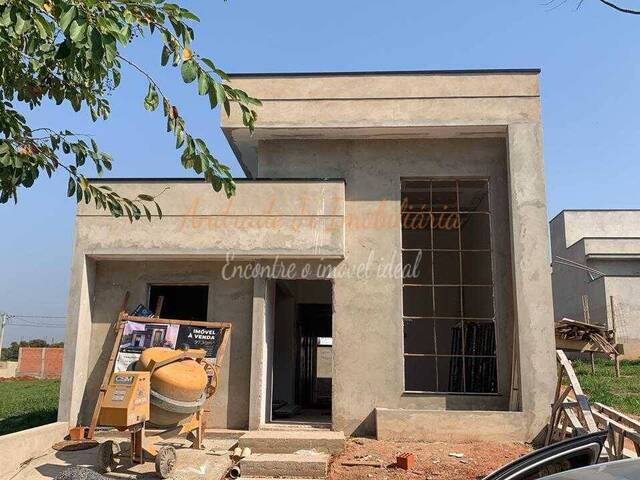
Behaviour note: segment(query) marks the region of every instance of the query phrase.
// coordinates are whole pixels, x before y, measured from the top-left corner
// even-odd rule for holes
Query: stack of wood
[[[586,323],[566,318],[556,322],[555,328],[555,332],[557,348],[564,350],[586,352],[604,353],[611,356],[615,356],[620,354],[616,347],[614,330],[608,330],[605,326]]]

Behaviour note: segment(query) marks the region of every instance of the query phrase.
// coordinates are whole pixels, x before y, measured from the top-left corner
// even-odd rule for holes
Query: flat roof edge
[[[324,76],[354,76],[409,75],[479,75],[502,74],[541,74],[541,68],[517,68],[515,69],[468,69],[446,70],[401,70],[379,71],[338,71],[316,72],[249,72],[227,73],[230,78],[249,78],[272,77],[301,77]]]
[[[622,208],[620,209],[563,209],[559,211],[556,215],[549,220],[549,224],[558,217],[565,213],[570,212],[629,212],[640,212],[640,209],[626,208]]]
[[[208,183],[205,179],[201,178],[161,177],[134,177],[128,178],[124,177],[106,178],[100,178],[92,177],[86,179],[90,182],[98,183],[99,182],[122,183],[143,183],[160,182],[177,183],[181,182],[194,183]],[[290,177],[292,178],[284,177],[246,178],[242,177],[233,179],[235,183],[252,182],[338,182],[346,183],[345,178],[330,178]]]

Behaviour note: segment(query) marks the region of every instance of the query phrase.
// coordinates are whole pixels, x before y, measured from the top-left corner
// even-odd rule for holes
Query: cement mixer
[[[175,427],[186,420],[193,414],[202,409],[206,399],[212,395],[215,390],[215,370],[198,357],[205,352],[201,350],[192,350],[187,352],[187,356],[177,360],[176,350],[159,347],[152,347],[143,351],[135,366],[135,371],[146,371],[151,372],[150,386],[150,417],[147,424],[154,427],[163,428]]]
[[[100,412],[99,425],[112,426],[122,431],[127,430],[131,433],[130,460],[136,463],[143,463],[145,451],[155,458],[156,472],[161,478],[167,478],[175,470],[176,452],[173,446],[166,446],[156,449],[153,443],[171,436],[184,435],[192,442],[191,448],[202,448],[203,427],[202,414],[207,399],[214,394],[217,384],[217,369],[204,359],[205,350],[176,350],[160,347],[154,347],[144,350],[135,365],[134,371],[113,373],[105,394],[105,399]],[[113,442],[108,441],[101,444],[98,453],[98,466],[104,473],[116,467],[116,458],[122,456]],[[164,430],[153,436],[145,436],[146,425]]]

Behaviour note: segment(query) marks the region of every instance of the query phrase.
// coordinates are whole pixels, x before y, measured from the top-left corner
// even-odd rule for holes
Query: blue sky
[[[320,2],[285,0],[240,1],[203,0],[185,2],[203,20],[196,28],[195,51],[210,57],[228,72],[264,72],[508,68],[540,67],[549,218],[564,208],[640,208],[638,200],[640,112],[640,60],[636,55],[640,29],[640,18],[614,12],[594,0],[587,0],[578,11],[574,0],[547,5],[545,0],[479,1],[379,0],[327,0]],[[66,178],[62,175],[22,192],[18,205],[0,205],[0,311],[19,314],[64,315],[66,311],[75,202],[66,199]],[[64,128],[95,135],[102,148],[115,156],[113,176],[184,176],[170,136],[165,133],[162,115],[146,112],[141,105],[147,87],[137,73],[125,69],[122,86],[112,95],[112,116],[108,122],[92,123],[86,111],[75,115],[69,107],[48,107],[28,113],[33,126]],[[126,55],[146,67],[180,107],[192,130],[209,141],[221,159],[232,166],[236,175],[242,174],[220,131],[217,112],[211,112],[204,97],[198,97],[193,86],[181,85],[178,71],[159,67],[160,51],[156,43],[145,40],[128,48]],[[39,336],[61,338],[64,329],[9,326],[4,341]],[[63,324],[62,320],[49,319],[42,322]]]

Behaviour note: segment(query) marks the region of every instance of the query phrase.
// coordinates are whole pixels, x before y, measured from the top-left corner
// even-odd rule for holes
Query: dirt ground
[[[454,443],[438,442],[428,443],[408,442],[398,443],[364,439],[352,439],[347,442],[345,450],[332,460],[327,478],[331,480],[381,480],[385,479],[394,480],[416,479],[431,480],[475,480],[483,477],[503,465],[531,451],[531,447],[521,443],[494,443],[490,442],[474,443]],[[415,454],[415,464],[413,470],[405,471],[395,467],[396,454],[411,452]],[[346,466],[342,463],[379,463],[383,467],[367,466]]]

